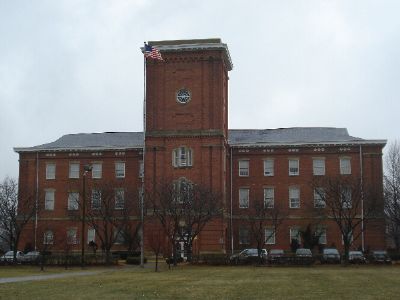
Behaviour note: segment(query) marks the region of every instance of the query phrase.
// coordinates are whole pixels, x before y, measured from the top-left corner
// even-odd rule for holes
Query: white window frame
[[[121,228],[120,230],[114,229],[114,244],[117,245],[121,245],[125,243],[125,237],[123,232]]]
[[[354,238],[353,233],[351,230],[348,234],[350,237],[350,243],[351,245],[354,241]],[[344,245],[344,238],[343,234],[341,235],[342,239],[342,245]]]
[[[193,163],[193,153],[192,149],[186,146],[181,146],[173,150],[172,155],[172,165],[176,168],[192,167]]]
[[[243,187],[244,188],[239,188],[239,208],[249,208],[249,200],[250,190],[249,188]],[[242,197],[245,196],[244,198]]]
[[[249,175],[249,160],[239,160],[238,163],[239,173],[239,177],[248,177]]]
[[[299,159],[297,158],[290,158],[288,161],[288,168],[289,176],[299,176],[299,166],[300,168]]]
[[[116,188],[115,191],[115,208],[116,210],[120,210],[124,209],[125,205],[125,190],[122,188]]]
[[[43,244],[46,245],[53,245],[54,241],[54,234],[52,230],[46,230],[43,234]]]
[[[87,235],[87,243],[88,245],[91,241],[95,242],[96,235],[96,231],[95,228],[88,228]]]
[[[71,228],[67,229],[67,244],[74,245],[74,244],[78,244],[78,241],[77,228]]]
[[[102,177],[102,163],[100,162],[96,162],[91,164],[92,170],[91,169],[92,178],[95,179],[101,179]]]
[[[56,179],[56,164],[54,163],[46,163],[46,180],[52,180]]]
[[[69,165],[69,178],[72,179],[79,179],[80,177],[80,163],[78,162],[70,162]]]
[[[55,202],[55,189],[45,189],[45,210],[51,211],[54,210]]]
[[[69,193],[68,191],[67,209],[72,211],[73,210],[78,210],[79,208],[79,199],[80,197],[79,192],[74,191],[70,191]]]
[[[264,163],[263,161],[264,167],[264,176],[270,177],[274,176],[274,159],[264,159]]]
[[[340,157],[340,163],[339,161],[340,167],[340,174],[343,175],[351,175],[351,158],[349,157]]]
[[[314,207],[317,208],[325,208],[326,206],[325,197],[326,194],[324,188],[320,187],[316,187],[318,188],[315,188],[313,192],[314,192]],[[322,194],[324,195],[322,198],[321,195]]]
[[[292,239],[296,239],[300,245],[301,243],[301,239],[299,227],[290,227],[289,232],[289,241],[291,244],[292,240]]]
[[[274,245],[276,242],[276,233],[274,229],[275,228],[271,228],[267,227],[268,228],[265,228],[264,234],[265,244],[268,245]]]
[[[326,228],[317,228],[316,233],[315,231],[315,236],[319,236],[318,243],[318,244],[322,245],[326,245],[327,243],[327,232]]]
[[[269,187],[264,187],[264,208],[274,208],[275,191],[274,187],[267,186]]]
[[[126,167],[125,162],[119,161],[120,162],[115,162],[115,177],[118,178],[125,178],[125,171]]]
[[[296,186],[291,186],[293,187],[289,187],[289,207],[292,208],[299,208],[301,207],[300,196],[300,188]],[[297,203],[299,204],[296,204]]]
[[[96,189],[92,189],[91,200],[91,209],[94,210],[100,210],[102,205],[102,199],[101,190]]]
[[[313,175],[316,176],[321,176],[325,175],[325,158],[313,158]]]
[[[144,174],[144,164],[143,160],[140,160],[139,163],[139,178],[143,178]]]
[[[347,186],[345,186],[341,188],[341,198],[342,208],[347,209],[351,209],[352,207],[352,191],[351,187]]]
[[[244,245],[248,245],[250,242],[250,232],[248,228],[243,227],[239,227],[238,238],[239,244]],[[244,237],[245,239],[245,240],[243,239]]]

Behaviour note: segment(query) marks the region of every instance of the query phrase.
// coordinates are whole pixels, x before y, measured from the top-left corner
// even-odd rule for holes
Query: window
[[[53,189],[49,189],[45,190],[45,210],[54,210],[55,191],[54,189]]]
[[[325,159],[321,158],[314,158],[313,161],[313,175],[319,176],[321,175],[325,175]]]
[[[75,179],[73,178],[79,178],[79,174],[80,164],[78,163],[70,163],[69,168],[69,178]]]
[[[317,228],[316,233],[315,231],[315,236],[318,237],[318,244],[322,245],[326,245],[327,243],[326,229],[324,228]]]
[[[249,230],[246,228],[239,228],[239,244],[249,244]]]
[[[139,161],[139,176],[141,179],[144,175],[144,163],[141,159],[141,161]]]
[[[317,208],[325,208],[326,205],[325,200],[326,195],[325,194],[325,190],[322,188],[317,188],[315,189],[314,190],[314,207]]]
[[[51,163],[47,163],[46,166],[46,179],[55,179],[56,165],[57,164]]]
[[[91,208],[94,209],[100,209],[101,207],[101,191],[99,190],[94,189],[92,190],[91,201]]]
[[[77,229],[75,228],[71,228],[67,230],[67,244],[76,244],[78,243],[77,234]]]
[[[341,192],[341,198],[342,208],[351,209],[352,207],[352,191],[350,187],[342,187]]]
[[[289,159],[289,176],[298,176],[299,174],[299,160],[297,159]]]
[[[239,160],[239,176],[244,177],[249,176],[249,161],[247,160]]]
[[[114,243],[117,244],[124,244],[125,242],[124,234],[122,230],[121,229],[119,230],[114,230],[114,237],[115,239]]]
[[[351,229],[347,234],[349,243],[351,244],[353,241],[353,234]],[[344,237],[342,234],[342,244],[344,244]]]
[[[100,163],[94,163],[90,166],[92,166],[92,178],[98,179],[102,178],[102,164]]]
[[[87,242],[88,244],[93,241],[94,243],[95,241],[95,229],[93,228],[89,228],[87,234]]]
[[[297,187],[290,187],[289,190],[289,200],[290,208],[300,208],[300,189]]]
[[[264,176],[274,176],[274,160],[272,159],[268,159],[264,160]]]
[[[275,230],[272,228],[266,228],[265,231],[265,244],[270,245],[275,244]]]
[[[50,230],[46,230],[48,231],[44,232],[43,243],[45,245],[52,245],[54,241],[54,236],[52,231]]]
[[[123,209],[125,204],[124,191],[124,190],[125,189],[119,188],[115,190],[115,209]]]
[[[191,167],[192,165],[192,149],[184,146],[181,146],[181,147],[174,149],[173,152],[172,162],[174,167]]]
[[[344,175],[348,175],[351,174],[351,162],[350,158],[344,157],[342,158],[340,158],[340,174]]]
[[[192,183],[185,178],[180,178],[180,179],[174,182],[174,186],[175,200],[179,203],[189,203],[193,196],[192,191],[193,193],[193,183]]]
[[[264,207],[267,208],[273,208],[274,206],[274,188],[272,187],[266,187],[268,188],[264,188]]]
[[[239,191],[239,207],[242,208],[248,208],[249,206],[249,189],[247,188],[240,188]]]
[[[115,165],[115,172],[116,178],[124,178],[125,176],[125,162],[116,162]]]
[[[290,242],[294,241],[292,240],[297,240],[299,244],[301,243],[301,239],[299,229],[296,227],[292,227],[294,228],[290,228]]]
[[[69,192],[68,195],[68,210],[78,210],[79,208],[79,193],[77,192]]]

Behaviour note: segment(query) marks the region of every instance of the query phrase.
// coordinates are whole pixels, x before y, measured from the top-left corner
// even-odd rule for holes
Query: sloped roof
[[[229,130],[228,143],[232,146],[259,146],[296,145],[319,144],[385,144],[386,140],[366,140],[356,137],[350,136],[346,128],[316,127],[298,127],[294,128],[264,129],[239,129]],[[104,133],[91,133],[69,134],[65,135],[53,142],[37,146],[24,148],[13,148],[17,152],[55,151],[72,150],[94,150],[98,151],[105,150],[126,149],[143,148],[143,132],[106,132]]]

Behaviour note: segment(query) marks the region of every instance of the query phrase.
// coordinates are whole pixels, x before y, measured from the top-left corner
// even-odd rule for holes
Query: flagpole
[[[140,243],[141,251],[141,258],[140,265],[143,269],[144,267],[144,202],[145,184],[144,186],[145,180],[145,156],[146,148],[145,144],[146,140],[146,57],[144,54],[143,57],[144,62],[143,69],[143,79],[144,77],[143,84],[143,127],[143,149],[142,154],[143,168],[142,181],[141,179],[142,185],[141,194],[140,198],[141,214],[141,245]],[[144,42],[144,47],[146,46],[146,42]]]

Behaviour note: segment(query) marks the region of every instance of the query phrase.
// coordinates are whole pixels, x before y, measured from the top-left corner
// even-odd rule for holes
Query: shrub
[[[225,265],[229,264],[229,259],[226,254],[217,253],[213,253],[211,254],[204,254],[200,255],[199,262],[202,263],[209,265]]]
[[[140,265],[141,261],[141,260],[140,256],[130,256],[132,257],[127,257],[126,262],[128,264],[136,265]],[[147,258],[144,258],[144,263],[147,263]]]

